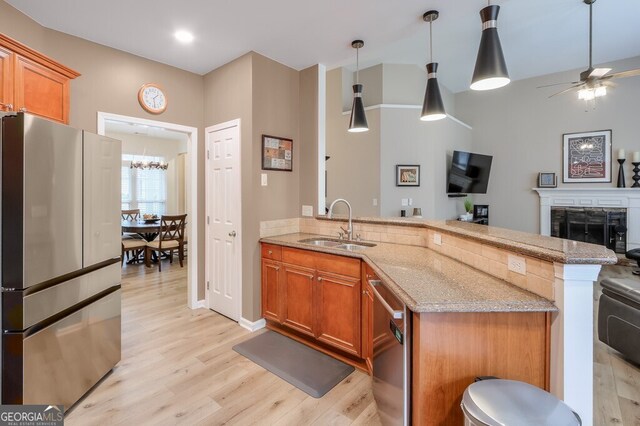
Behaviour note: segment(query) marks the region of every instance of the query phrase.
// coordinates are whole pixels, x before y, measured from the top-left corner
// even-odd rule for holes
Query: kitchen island
[[[413,312],[412,403],[413,420],[420,423],[459,424],[461,417],[458,405],[462,391],[477,375],[492,375],[525,381],[549,390],[564,400],[581,415],[585,424],[590,424],[592,413],[592,287],[601,265],[615,263],[617,259],[613,253],[600,247],[466,223],[386,219],[355,219],[354,235],[359,233],[365,240],[377,242],[375,247],[354,251],[313,246],[299,242],[315,235],[334,235],[342,220],[300,219],[299,233],[262,238],[263,243],[360,259],[368,270],[383,282]],[[366,295],[368,277],[363,274],[362,286]],[[362,337],[368,332],[363,326]]]

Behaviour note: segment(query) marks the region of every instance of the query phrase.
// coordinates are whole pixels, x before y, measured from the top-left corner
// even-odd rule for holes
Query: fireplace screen
[[[595,244],[604,245],[618,253],[626,253],[626,209],[590,208],[577,208],[551,207],[551,236]]]

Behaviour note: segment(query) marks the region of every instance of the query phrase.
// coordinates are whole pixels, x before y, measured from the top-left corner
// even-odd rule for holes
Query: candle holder
[[[634,180],[634,184],[631,187],[635,188],[640,187],[640,162],[631,162],[634,166],[633,170],[634,174],[635,175],[631,178]]]
[[[624,188],[626,187],[625,180],[623,164],[624,164],[625,160],[624,158],[621,158],[616,160],[619,164],[619,170],[617,183],[617,187],[620,188]]]

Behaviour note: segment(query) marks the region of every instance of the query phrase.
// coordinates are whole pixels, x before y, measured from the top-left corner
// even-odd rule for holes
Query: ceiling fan
[[[588,69],[580,73],[580,81],[551,84],[537,87],[542,88],[565,84],[571,84],[572,86],[559,92],[553,94],[548,97],[552,97],[573,91],[578,91],[578,98],[584,100],[589,100],[606,95],[607,91],[607,87],[612,87],[616,85],[611,80],[615,78],[620,78],[636,76],[640,75],[640,69],[631,70],[609,74],[612,68],[593,68],[592,63],[592,51],[593,45],[592,41],[593,25],[592,7],[596,0],[583,0],[583,2],[589,6],[589,65]]]

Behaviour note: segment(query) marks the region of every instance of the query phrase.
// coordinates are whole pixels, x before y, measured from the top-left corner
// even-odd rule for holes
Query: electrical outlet
[[[261,176],[261,185],[263,186],[267,186],[267,182],[268,182],[267,178],[267,174],[266,173],[262,173]]]
[[[437,233],[434,233],[433,240],[434,238],[434,244],[441,246],[442,244],[442,238],[441,234]]]
[[[403,198],[402,200],[401,198],[401,204],[404,208],[404,206],[408,206],[408,200],[407,198]]]
[[[373,206],[378,206],[378,200],[377,198],[373,198]]]
[[[508,255],[508,270],[509,270],[522,275],[526,275],[526,259],[522,257],[513,255]]]
[[[302,216],[311,217],[313,217],[313,206],[305,205],[303,205],[302,208]]]

